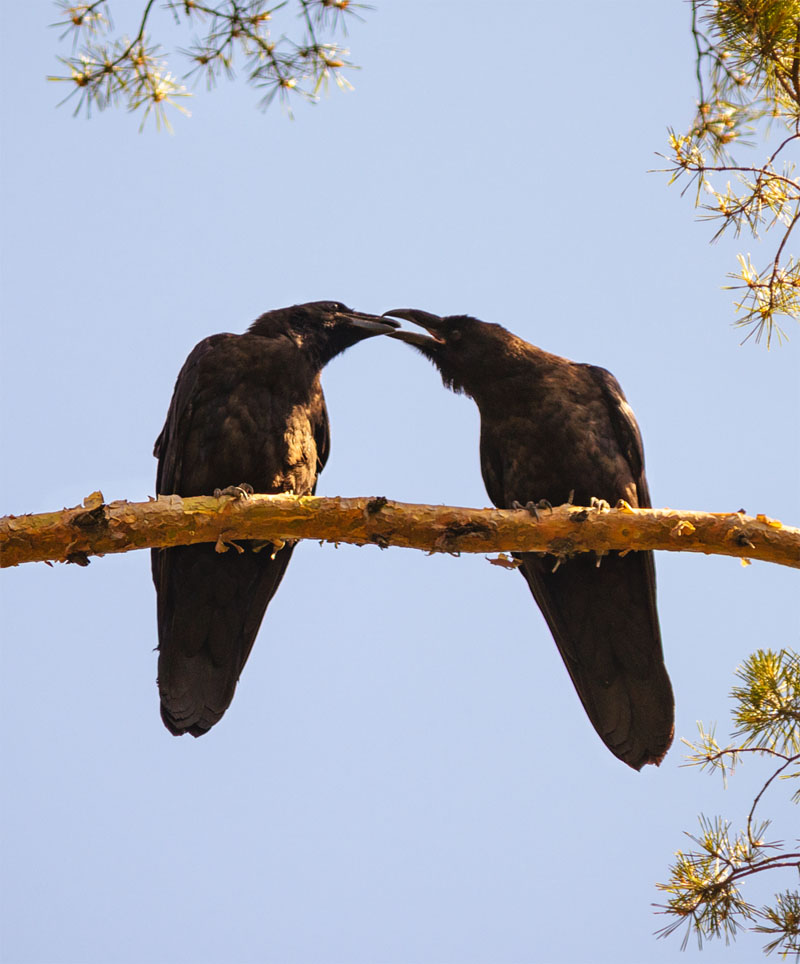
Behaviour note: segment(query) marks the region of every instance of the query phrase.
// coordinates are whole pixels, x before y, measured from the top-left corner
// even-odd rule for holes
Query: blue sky
[[[405,305],[497,321],[549,351],[607,367],[620,379],[642,428],[654,504],[720,511],[744,509],[799,523],[797,336],[783,349],[740,346],[723,280],[740,248],[765,262],[771,249],[746,239],[708,245],[711,231],[658,173],[668,125],[685,126],[695,103],[688,5],[664,0],[574,4],[409,0],[382,4],[351,32],[356,90],[286,115],[256,111],[257,94],[239,82],[196,94],[190,120],[175,118],[175,136],[161,135],[121,112],[74,120],[45,76],[56,69],[57,36],[50,4],[12,4],[4,14],[2,44],[2,512],[24,513],[74,505],[98,487],[108,499],[145,499],[154,486],[153,442],[161,427],[176,375],[191,346],[210,333],[242,330],[264,309],[329,297],[371,312]],[[97,559],[88,567],[29,565],[3,573],[1,958],[10,964],[129,962],[308,964],[693,961],[699,951],[653,939],[655,887],[700,811],[742,820],[765,771],[748,762],[724,794],[716,780],[683,767],[678,740],[663,765],[637,774],[617,762],[595,737],[522,578],[476,559],[305,544],[297,549],[224,721],[202,740],[171,738],[160,722],[157,706],[154,596],[146,552]],[[319,493],[483,506],[474,404],[445,391],[433,369],[403,344],[376,338],[333,362],[323,376],[332,425],[332,454]],[[726,727],[733,670],[754,647],[797,645],[796,573],[726,558],[663,554],[657,559],[662,632],[677,699],[677,737],[693,736],[698,718]],[[761,942],[745,936],[732,948],[707,944],[701,961],[755,961]],[[763,806],[779,837],[790,835],[797,816],[776,793]]]

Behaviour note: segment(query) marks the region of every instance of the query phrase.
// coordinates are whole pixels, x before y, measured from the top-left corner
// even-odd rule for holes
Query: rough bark
[[[464,508],[399,503],[380,498],[332,498],[256,495],[248,497],[192,497],[163,496],[145,503],[114,502],[106,504],[98,491],[78,507],[34,515],[8,516],[0,519],[0,568],[31,561],[88,563],[88,556],[146,548],[215,541],[218,551],[241,551],[236,539],[262,539],[277,544],[287,540],[310,539],[328,542],[400,547],[447,553],[474,552],[544,551],[563,558],[573,552],[647,549],[721,554],[800,568],[800,530],[761,515],[753,517],[738,512],[712,513],[666,509],[586,508],[572,506],[538,509],[538,521],[528,509],[509,510]],[[497,564],[513,566],[515,562],[499,557]]]

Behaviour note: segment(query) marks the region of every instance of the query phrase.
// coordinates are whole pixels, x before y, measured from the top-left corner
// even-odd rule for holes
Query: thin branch
[[[736,757],[742,754],[750,753],[753,754],[777,757],[785,761],[791,762],[797,758],[788,756],[785,754],[768,747],[729,747],[712,754],[708,754],[701,759],[690,759],[690,762],[681,764],[682,767],[688,767],[697,766],[700,764],[710,764],[722,759],[726,756]],[[685,739],[683,742],[694,748],[694,744],[689,743]],[[736,761],[734,759],[731,763],[731,770],[733,773],[733,767]]]
[[[767,175],[769,179],[784,183],[788,187],[798,196],[800,196],[800,186],[797,181],[767,170],[767,164],[763,167],[758,167],[731,165],[714,165],[686,164],[685,169],[698,174],[704,174],[708,172],[717,173],[730,172],[744,174]],[[784,142],[783,147],[798,135],[793,135]],[[771,163],[772,157],[767,163]]]
[[[774,259],[770,285],[774,283],[776,277],[779,270],[779,264],[782,253],[788,239],[792,231],[800,219],[800,207],[798,209],[788,226],[778,248]]]
[[[719,554],[800,568],[800,530],[761,515],[754,518],[738,512],[717,514],[663,509],[632,509],[624,503],[612,510],[566,506],[540,511],[536,520],[528,510],[472,509],[391,502],[383,498],[323,498],[286,495],[256,495],[248,498],[163,496],[146,503],[115,502],[105,505],[101,492],[92,494],[81,506],[52,513],[0,518],[0,568],[33,561],[87,561],[88,556],[143,548],[214,542],[220,552],[240,539],[257,539],[279,545],[282,541],[305,539],[362,545],[393,546],[445,553],[531,551],[552,554],[557,562],[576,552],[593,551],[600,557],[610,551],[659,550]]]
[[[727,884],[752,875],[766,869],[772,869],[788,867],[796,869],[800,867],[800,852],[783,854],[756,862],[750,866],[738,868],[729,874],[721,883]]]
[[[707,54],[710,46],[705,35],[702,34],[697,24],[697,5],[693,2],[691,14],[691,30],[694,40],[696,53],[695,70],[698,87],[699,97],[699,102],[701,106],[706,103],[702,73],[702,62],[703,56]],[[700,42],[701,36],[708,46],[705,51],[701,50]]]
[[[90,74],[86,75],[86,83],[90,83],[100,77],[104,75],[127,59],[139,43],[143,40],[148,19],[155,0],[148,0],[144,10],[137,35],[119,55],[116,59],[102,69]]]
[[[748,840],[753,844],[752,835],[752,826],[756,809],[762,797],[772,782],[789,766],[797,763],[800,756],[796,755],[790,758],[771,775],[764,784],[756,796],[748,815],[746,824],[747,828]]]

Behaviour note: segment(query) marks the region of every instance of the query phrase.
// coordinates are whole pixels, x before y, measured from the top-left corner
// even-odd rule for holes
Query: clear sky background
[[[523,579],[484,560],[309,544],[300,545],[265,621],[230,712],[204,739],[172,738],[160,723],[157,698],[155,600],[145,551],[97,559],[89,567],[28,565],[3,573],[1,958],[10,964],[224,964],[510,964],[514,962],[751,962],[761,957],[758,937],[679,952],[679,939],[656,941],[655,887],[700,811],[742,821],[765,770],[749,761],[724,793],[718,780],[682,766],[680,736],[693,737],[698,718],[727,730],[733,670],[755,647],[797,644],[797,572],[720,557],[663,554],[657,559],[664,649],[676,692],[678,740],[662,766],[637,774],[614,759],[592,731]],[[54,106],[65,91],[43,79],[57,70],[53,5],[16,2],[4,10],[2,40],[2,512],[24,513],[77,504],[96,488],[112,499],[144,500],[154,489],[153,441],[161,428],[177,373],[194,343],[213,332],[243,330],[261,311],[302,301],[336,298],[366,312],[409,306],[497,321],[546,350],[609,368],[622,384],[642,426],[654,504],[702,510],[762,512],[798,525],[798,332],[785,348],[740,347],[724,277],[741,247],[761,263],[773,248],[731,239],[709,247],[711,228],[694,223],[691,204],[657,174],[668,125],[686,126],[694,106],[689,5],[671,0],[570,3],[376,0],[377,9],[351,31],[356,90],[287,116],[255,110],[258,94],[239,82],[196,93],[191,121],[175,116],[175,136],[137,131],[139,119],[110,111],[87,121]],[[323,376],[332,424],[332,455],[318,493],[484,507],[475,404],[445,391],[432,367],[402,343],[374,338],[333,362]],[[763,804],[779,839],[796,834],[797,814],[776,791]]]

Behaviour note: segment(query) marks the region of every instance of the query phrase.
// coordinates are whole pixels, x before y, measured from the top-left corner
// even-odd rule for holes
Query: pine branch
[[[87,498],[82,506],[48,513],[0,518],[0,568],[33,561],[67,561],[87,565],[89,555],[214,541],[218,551],[243,551],[236,540],[257,539],[278,545],[287,540],[311,539],[335,543],[404,547],[446,553],[529,551],[548,552],[558,560],[578,551],[595,551],[600,557],[608,551],[645,550],[687,551],[740,557],[744,562],[754,559],[800,568],[800,530],[760,515],[752,517],[739,512],[711,513],[665,509],[632,509],[624,503],[615,508],[585,508],[568,505],[553,508],[502,510],[407,504],[379,498],[323,498],[286,495],[256,495],[240,499],[229,495],[186,498],[165,495],[146,503],[113,502],[106,505],[98,491]],[[513,567],[514,561],[499,558],[496,563]]]

